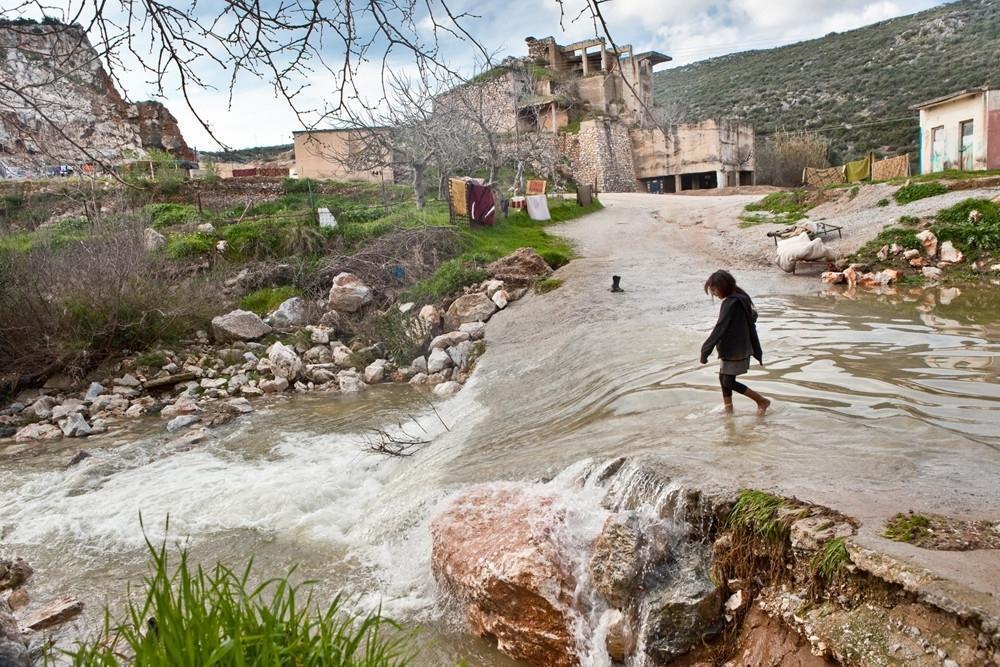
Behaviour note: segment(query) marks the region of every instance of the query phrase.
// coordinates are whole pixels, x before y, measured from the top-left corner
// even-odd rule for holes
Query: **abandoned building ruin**
[[[603,37],[560,46],[553,37],[526,38],[528,58],[513,59],[436,98],[435,109],[444,112],[472,89],[481,100],[487,123],[497,134],[536,133],[561,155],[576,183],[594,185],[598,191],[667,193],[754,184],[754,130],[749,124],[733,120],[705,120],[694,123],[656,125],[652,69],[672,58],[656,51],[634,53],[631,45],[608,46]],[[352,130],[315,130],[295,135],[296,166],[300,177],[327,177],[372,179],[370,172],[326,164],[329,151],[319,149],[351,141]],[[402,174],[402,170],[388,170],[386,174]]]

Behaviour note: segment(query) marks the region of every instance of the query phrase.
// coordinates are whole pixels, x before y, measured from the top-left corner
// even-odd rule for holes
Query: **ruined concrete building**
[[[552,38],[527,38],[528,57],[512,59],[435,98],[434,114],[461,116],[461,111],[473,109],[473,115],[488,126],[502,140],[531,135],[539,153],[547,153],[549,166],[557,160],[577,183],[594,185],[600,191],[633,192],[671,192],[753,184],[754,175],[754,130],[749,124],[726,120],[710,120],[688,124],[658,123],[653,91],[653,67],[671,60],[667,55],[653,51],[634,53],[630,45],[611,47],[601,38],[561,46]],[[351,130],[326,130],[295,134],[296,165],[300,176],[370,179],[368,168],[333,163],[328,144],[349,145]],[[322,145],[326,150],[315,150],[306,145],[307,138],[315,145]],[[401,170],[387,170],[398,176]]]

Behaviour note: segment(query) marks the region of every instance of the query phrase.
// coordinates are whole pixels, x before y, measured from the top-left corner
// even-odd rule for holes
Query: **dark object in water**
[[[85,450],[79,450],[72,458],[66,467],[68,468],[78,464],[83,461],[83,460],[92,456],[90,453]]]
[[[614,275],[611,289],[612,292],[624,292],[624,289],[620,287],[621,276]]]

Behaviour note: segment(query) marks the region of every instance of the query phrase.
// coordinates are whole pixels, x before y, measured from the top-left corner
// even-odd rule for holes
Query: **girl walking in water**
[[[713,350],[717,349],[721,364],[719,375],[726,412],[733,412],[732,395],[735,391],[757,402],[757,415],[763,415],[770,405],[770,401],[736,380],[736,376],[744,374],[749,370],[750,356],[754,357],[762,364],[762,352],[756,329],[757,313],[748,294],[737,285],[735,279],[728,271],[718,270],[709,277],[704,286],[705,292],[722,300],[719,317],[713,330],[701,348],[701,363],[706,364]]]

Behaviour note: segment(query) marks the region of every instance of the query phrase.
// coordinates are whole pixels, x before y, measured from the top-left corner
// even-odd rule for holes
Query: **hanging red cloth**
[[[470,221],[474,224],[490,226],[494,224],[496,211],[495,200],[492,191],[489,187],[479,184],[471,183],[468,192]]]

